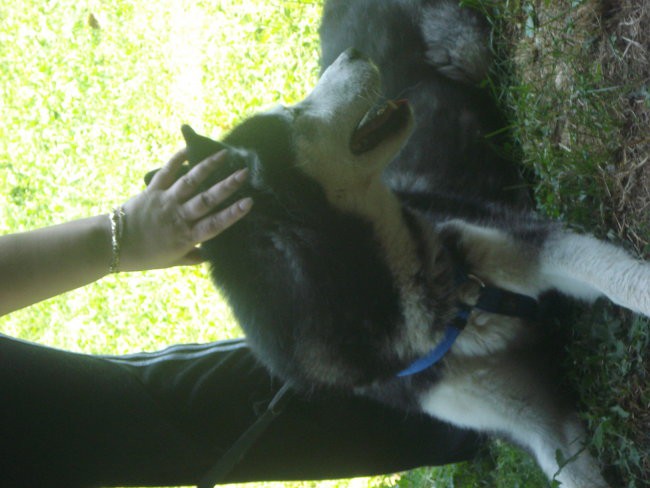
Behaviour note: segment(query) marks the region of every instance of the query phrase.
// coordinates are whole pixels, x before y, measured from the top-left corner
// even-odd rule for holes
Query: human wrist
[[[79,246],[77,256],[80,265],[84,266],[89,271],[94,269],[95,279],[109,274],[109,269],[112,256],[111,247],[111,230],[109,214],[101,214],[89,218],[76,221],[84,230],[79,230],[84,234],[77,234],[77,242],[84,242]]]

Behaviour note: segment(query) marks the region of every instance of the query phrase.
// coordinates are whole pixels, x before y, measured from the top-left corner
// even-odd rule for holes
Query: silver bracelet
[[[112,254],[109,269],[110,273],[119,273],[120,255],[124,224],[123,220],[125,215],[123,208],[121,206],[113,209],[110,215],[111,231],[111,242]]]

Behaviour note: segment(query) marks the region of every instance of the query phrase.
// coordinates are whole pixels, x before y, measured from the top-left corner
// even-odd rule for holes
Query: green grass
[[[281,102],[292,103],[303,97],[316,80],[318,49],[316,30],[320,13],[319,2],[224,1],[220,2],[168,1],[149,3],[121,1],[87,2],[59,1],[4,5],[0,11],[0,33],[2,109],[0,124],[0,232],[15,232],[105,212],[143,189],[143,174],[160,165],[181,146],[180,124],[189,122],[195,129],[217,137],[247,115]],[[216,295],[203,267],[116,276],[0,319],[0,331],[57,347],[92,353],[124,353],[142,349],[152,350],[174,342],[207,341],[241,334],[222,300]],[[89,15],[94,15],[99,28],[90,26]]]
[[[319,1],[254,0],[129,2],[124,0],[39,2],[32,0],[0,6],[0,233],[15,232],[104,212],[143,189],[142,175],[162,163],[183,144],[178,127],[189,122],[196,130],[217,137],[247,115],[280,102],[292,103],[305,95],[317,78]],[[640,251],[650,252],[647,214],[624,219],[612,194],[618,183],[621,148],[625,143],[620,98],[638,87],[613,81],[593,49],[604,41],[584,12],[590,1],[465,0],[476,7],[492,6],[490,14],[497,33],[496,46],[505,61],[496,64],[493,90],[511,117],[516,144],[512,151],[535,176],[534,192],[542,211],[605,237],[625,240]],[[118,275],[0,319],[0,332],[77,352],[117,354],[158,349],[172,343],[216,340],[241,335],[226,305],[215,292],[203,267]],[[593,447],[604,463],[614,467],[621,487],[649,486],[647,461],[648,390],[648,322],[602,304],[577,322],[568,350],[569,382],[578,390],[583,416],[593,436]],[[417,470],[397,478],[322,483],[318,486],[489,487],[548,487],[529,457],[502,443],[496,443],[476,462],[432,470]],[[88,24],[90,13],[97,19],[99,29]]]
[[[513,154],[533,176],[532,188],[540,211],[573,227],[614,241],[646,256],[650,255],[650,220],[647,209],[639,211],[627,202],[640,202],[639,208],[647,207],[647,189],[635,187],[629,175],[645,165],[644,154],[639,156],[629,149],[637,143],[634,129],[647,136],[648,124],[631,118],[627,107],[633,99],[645,104],[645,114],[650,106],[650,98],[640,98],[647,80],[638,67],[625,67],[627,77],[619,76],[611,66],[619,66],[624,58],[619,42],[621,33],[611,27],[606,31],[597,0],[510,1],[467,0],[462,2],[487,13],[495,30],[494,43],[498,58],[493,70],[491,89],[510,117],[514,143]],[[650,396],[649,321],[600,302],[593,310],[579,309],[570,325],[571,337],[564,346],[567,386],[576,393],[581,414],[592,440],[590,448],[608,472],[614,486],[639,487],[650,486],[650,442],[648,435]],[[453,487],[477,486],[542,488],[549,485],[530,462],[530,456],[497,442],[482,460],[472,466],[458,466],[408,475],[446,479],[440,486]],[[633,23],[631,13],[624,21]]]

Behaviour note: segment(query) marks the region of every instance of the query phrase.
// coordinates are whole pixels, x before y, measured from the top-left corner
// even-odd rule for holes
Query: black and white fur
[[[224,292],[259,359],[274,373],[300,388],[337,388],[372,397],[407,410],[424,412],[456,425],[504,436],[530,450],[546,474],[569,488],[595,488],[608,486],[584,447],[585,437],[574,413],[560,401],[548,383],[537,347],[535,324],[474,310],[464,331],[441,363],[417,375],[399,379],[396,374],[441,342],[445,324],[454,316],[457,302],[473,303],[478,285],[456,286],[454,276],[461,265],[485,283],[537,298],[550,289],[587,301],[604,295],[619,305],[650,317],[650,265],[592,237],[569,232],[520,209],[526,197],[508,188],[519,181],[515,170],[485,135],[499,128],[500,117],[487,96],[471,85],[486,74],[485,26],[477,15],[445,0],[331,0],[326,3],[322,31],[324,72],[310,96],[294,106],[281,106],[246,120],[222,141],[231,149],[230,166],[214,176],[218,178],[243,165],[251,169],[250,184],[236,196],[251,195],[256,202],[249,216],[217,238],[203,245],[216,285]],[[364,115],[385,97],[409,97],[414,115],[406,113],[376,145],[358,154],[351,150],[351,139]],[[191,163],[222,147],[185,129]],[[370,54],[377,65],[353,50],[344,50],[352,44]],[[556,453],[573,460],[559,469]],[[481,197],[499,203],[482,203]]]

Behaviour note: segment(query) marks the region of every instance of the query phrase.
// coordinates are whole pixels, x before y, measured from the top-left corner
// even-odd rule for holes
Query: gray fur
[[[489,45],[489,31],[485,19],[481,18],[476,12],[466,8],[458,8],[458,1],[446,0],[433,5],[428,5],[422,8],[422,20],[420,24],[425,43],[427,60],[443,74],[454,80],[470,84],[478,83],[487,77],[492,58],[492,54]]]

